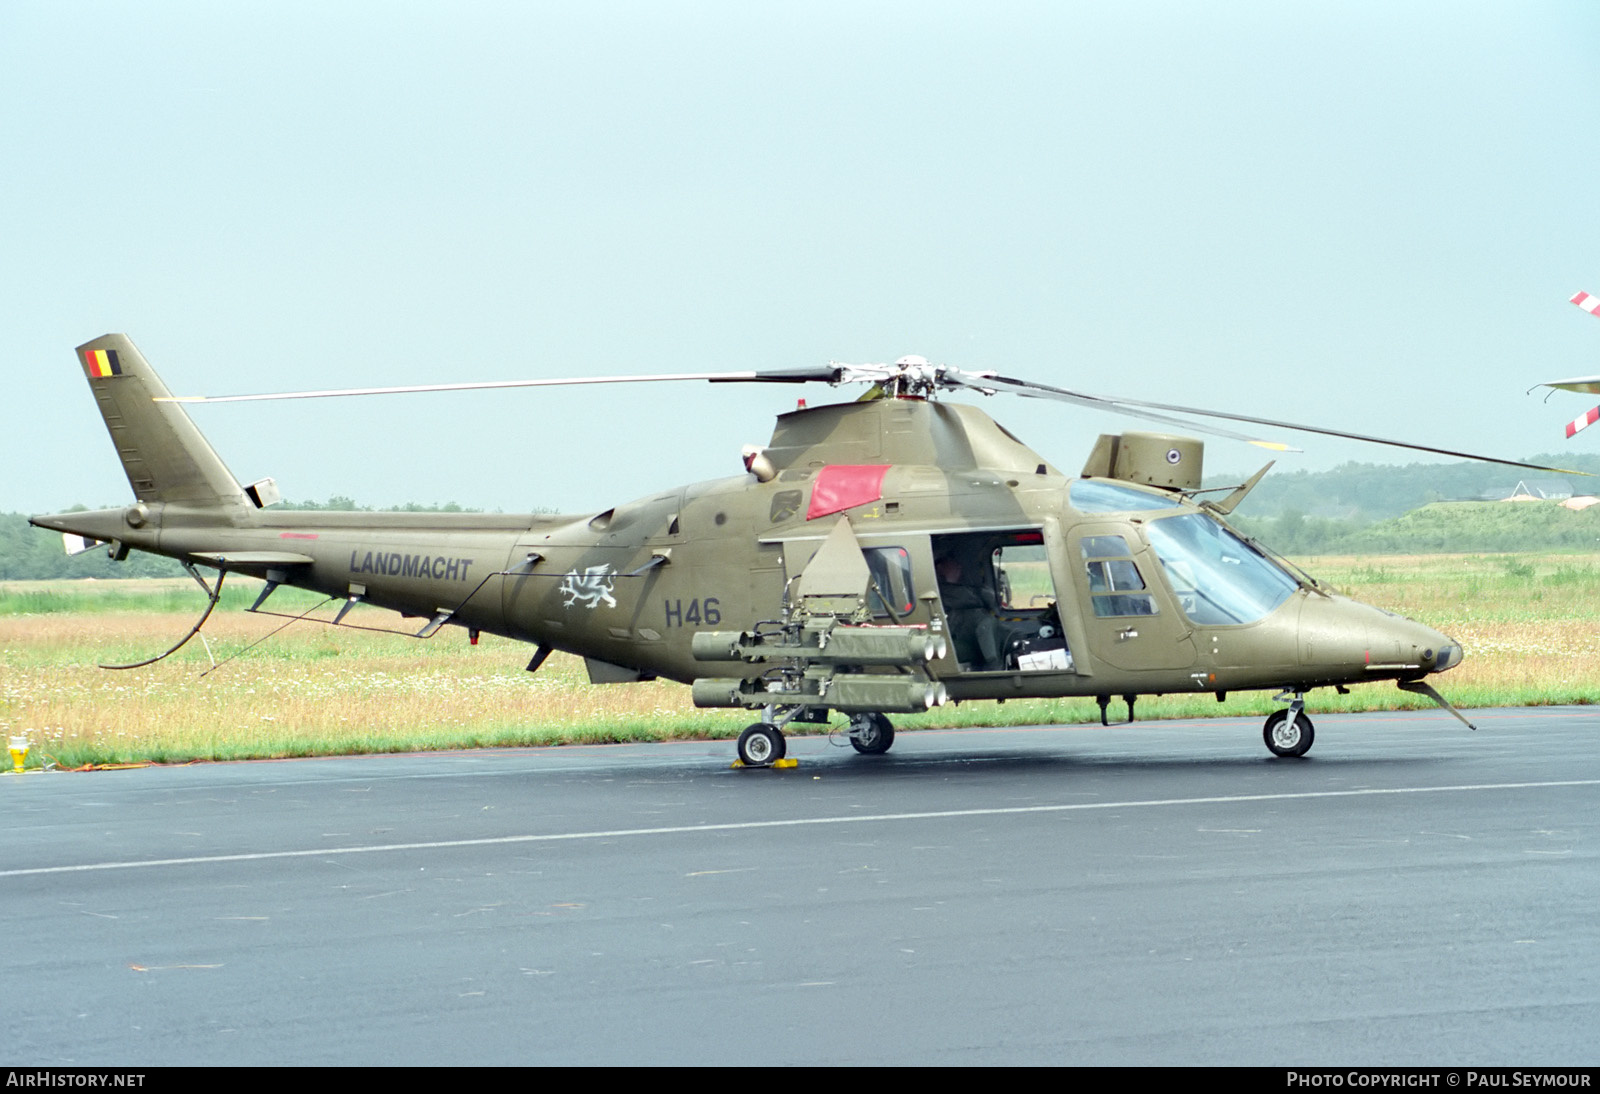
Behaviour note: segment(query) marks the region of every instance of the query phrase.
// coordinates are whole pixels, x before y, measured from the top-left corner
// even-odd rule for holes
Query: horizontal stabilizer
[[[272,551],[220,551],[216,552],[194,552],[192,557],[211,565],[235,569],[247,569],[276,566],[311,565],[315,560],[310,556],[296,553]]]
[[[63,533],[64,546],[67,555],[74,556],[89,550],[103,542],[99,540],[71,533]]]
[[[1554,389],[1593,394],[1600,394],[1600,376],[1592,376],[1590,377],[1580,377],[1543,383],[1535,386],[1545,386]]]

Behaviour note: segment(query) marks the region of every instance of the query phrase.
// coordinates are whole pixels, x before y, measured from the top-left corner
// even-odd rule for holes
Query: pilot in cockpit
[[[1004,669],[1003,638],[997,614],[999,603],[994,586],[981,580],[966,580],[962,563],[956,557],[947,555],[936,559],[935,566],[941,599],[958,660],[966,668],[973,671],[988,671]]]

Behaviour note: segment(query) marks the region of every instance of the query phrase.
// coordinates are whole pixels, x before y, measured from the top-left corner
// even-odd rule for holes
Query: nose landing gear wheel
[[[775,726],[763,723],[749,725],[740,735],[737,742],[738,759],[747,767],[766,767],[786,756],[786,742],[784,736]]]
[[[850,727],[850,743],[857,752],[863,754],[881,754],[887,752],[894,742],[894,729],[888,718],[884,714],[875,712],[852,717]]]
[[[1289,710],[1278,710],[1266,719],[1263,736],[1266,746],[1276,757],[1293,758],[1303,756],[1312,746],[1314,739],[1314,726],[1308,715],[1301,711],[1291,724]]]

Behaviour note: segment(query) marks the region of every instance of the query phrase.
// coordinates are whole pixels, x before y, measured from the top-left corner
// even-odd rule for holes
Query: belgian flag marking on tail
[[[98,378],[120,376],[122,372],[117,352],[113,350],[83,350],[82,359],[89,378]]]

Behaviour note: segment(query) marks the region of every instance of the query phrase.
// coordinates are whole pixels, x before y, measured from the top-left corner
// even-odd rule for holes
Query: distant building
[[[1572,490],[1565,480],[1547,477],[1520,480],[1511,489],[1497,488],[1486,491],[1479,496],[1480,500],[1501,501],[1519,501],[1564,500],[1573,497]]]

